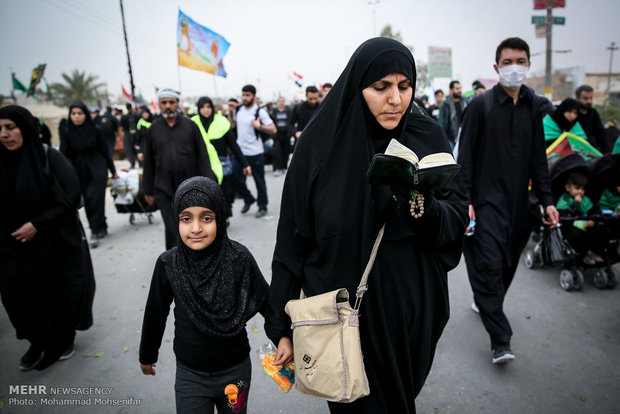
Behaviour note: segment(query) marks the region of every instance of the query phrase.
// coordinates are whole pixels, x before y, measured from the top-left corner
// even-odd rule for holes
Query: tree
[[[99,92],[99,89],[105,86],[105,83],[97,82],[98,76],[90,74],[87,75],[85,71],[80,72],[76,69],[69,75],[62,73],[62,77],[65,83],[53,83],[50,87],[56,104],[67,106],[76,101],[81,101],[86,104],[94,102],[100,99],[105,99],[106,97],[104,93]]]
[[[428,67],[426,63],[421,60],[416,60],[416,83],[415,94],[418,96],[423,94],[428,84]],[[382,37],[386,37],[394,39],[404,44],[402,38],[400,31],[393,33],[391,25],[388,24],[381,30],[380,35]],[[405,45],[411,52],[413,55],[414,51],[413,46]]]

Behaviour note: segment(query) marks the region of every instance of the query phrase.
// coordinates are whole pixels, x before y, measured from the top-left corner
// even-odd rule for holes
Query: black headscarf
[[[449,147],[438,126],[427,117],[416,112],[410,113],[411,103],[397,127],[390,131],[383,129],[371,114],[362,94],[362,90],[390,73],[399,72],[409,77],[414,91],[416,78],[415,63],[410,50],[399,42],[388,38],[373,38],[363,43],[355,52],[341,75],[301,135],[285,180],[277,242],[288,239],[284,234],[292,227],[301,249],[316,250],[316,246],[309,246],[304,243],[318,243],[318,258],[310,258],[306,265],[316,259],[322,262],[326,273],[335,273],[323,286],[303,286],[308,296],[345,286],[353,294],[369,255],[374,239],[383,221],[382,216],[392,196],[389,186],[371,186],[366,179],[367,170],[375,153],[384,151],[391,137],[396,139],[416,152],[420,158],[433,152],[451,152]],[[279,250],[276,246],[274,265],[287,259],[278,257]],[[303,274],[301,262],[297,274]],[[329,269],[341,265],[342,269]]]
[[[23,138],[22,148],[12,151],[7,150],[4,145],[0,144],[0,192],[8,198],[3,198],[3,203],[11,203],[3,208],[7,208],[6,213],[13,214],[13,220],[22,221],[19,225],[36,218],[41,209],[41,202],[49,190],[49,180],[45,168],[46,158],[44,149],[40,139],[36,120],[28,110],[19,106],[11,105],[0,108],[0,119],[10,119],[17,125]]]
[[[90,115],[90,111],[83,102],[73,102],[69,108],[69,114],[66,125],[66,133],[71,149],[78,155],[88,152],[97,147],[97,130],[95,124]],[[78,126],[73,123],[70,116],[71,110],[74,108],[78,108],[82,110],[86,116],[85,121],[82,125]]]
[[[206,207],[214,212],[217,226],[216,239],[206,249],[195,251],[186,246],[179,235],[176,247],[164,253],[163,257],[176,300],[181,304],[196,327],[205,334],[228,337],[236,335],[244,329],[247,321],[265,306],[268,287],[251,253],[242,245],[228,238],[226,228],[226,204],[224,196],[218,184],[207,177],[193,177],[184,181],[177,189],[173,205],[175,217],[187,207],[195,206]]]
[[[215,112],[213,102],[210,97],[202,96],[197,102],[197,107],[200,118],[201,121],[206,131],[209,127],[214,118]],[[200,113],[200,109],[207,104],[211,107],[212,111],[210,116],[206,118]]]
[[[572,98],[565,98],[560,104],[554,111],[550,113],[550,116],[562,131],[570,131],[577,122],[577,119],[571,122],[567,120],[563,113],[568,112],[574,110],[578,110],[580,107],[580,103],[576,100]]]

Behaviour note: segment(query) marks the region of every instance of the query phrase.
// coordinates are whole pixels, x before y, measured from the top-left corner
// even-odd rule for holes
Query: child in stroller
[[[560,275],[560,286],[566,290],[581,290],[584,283],[584,272],[588,271],[592,273],[595,286],[599,288],[613,288],[616,283],[616,278],[606,253],[608,230],[605,225],[605,219],[596,205],[584,193],[589,168],[585,160],[577,152],[559,157],[549,158],[552,194],[561,215],[559,228],[554,229],[542,228],[543,236],[537,243],[533,249],[526,252],[525,262],[527,267],[532,268],[537,266],[562,264]]]
[[[605,249],[606,232],[604,228],[593,219],[584,219],[580,217],[595,217],[600,215],[600,210],[585,194],[585,190],[588,180],[586,176],[580,172],[574,171],[567,176],[565,187],[565,191],[556,202],[556,207],[560,213],[561,218],[565,218],[563,229],[564,239],[575,251],[579,260],[586,266],[594,266],[604,262],[603,258],[594,251],[601,252]]]

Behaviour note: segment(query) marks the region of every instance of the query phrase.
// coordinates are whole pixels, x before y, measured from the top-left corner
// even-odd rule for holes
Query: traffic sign
[[[546,24],[546,16],[532,16],[532,24],[539,25]]]
[[[534,0],[534,9],[536,10],[543,9],[547,9],[548,7],[555,8],[564,8],[566,3],[566,0]]]
[[[566,18],[564,17],[560,17],[554,16],[553,19],[553,24],[558,25],[565,25]]]

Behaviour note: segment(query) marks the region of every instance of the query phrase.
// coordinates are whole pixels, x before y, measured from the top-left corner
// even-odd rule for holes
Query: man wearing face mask
[[[581,125],[590,143],[597,147],[603,154],[611,151],[611,144],[606,138],[605,130],[600,117],[597,111],[593,106],[593,96],[594,92],[592,87],[588,85],[580,85],[575,92],[575,96],[581,106],[578,112],[577,122]]]
[[[454,149],[456,140],[460,126],[461,126],[462,114],[467,104],[462,95],[462,87],[459,81],[454,80],[449,83],[449,95],[441,104],[439,108],[439,123],[449,140],[451,148]]]
[[[500,83],[488,91],[473,98],[464,112],[457,159],[461,166],[461,189],[469,200],[470,219],[476,222],[474,234],[465,239],[464,252],[469,277],[474,296],[473,309],[478,312],[490,338],[493,363],[498,364],[514,360],[515,356],[511,350],[512,328],[503,310],[503,302],[516,270],[521,253],[527,243],[531,230],[526,213],[528,206],[528,185],[531,179],[534,191],[545,211],[545,224],[553,227],[558,223],[559,217],[551,195],[542,122],[544,100],[536,96],[534,91],[523,84],[530,65],[529,45],[517,37],[504,40],[497,48],[494,69],[499,75]]]
[[[155,123],[147,130],[145,138],[143,180],[143,192],[146,200],[151,206],[154,201],[161,211],[165,227],[166,250],[176,246],[178,230],[178,220],[173,211],[172,201],[177,188],[186,179],[195,176],[204,176],[215,180],[215,176],[212,170],[207,150],[198,126],[188,118],[179,114],[178,110],[180,97],[179,92],[169,89],[161,89],[158,93],[158,97],[161,114],[163,119]]]

